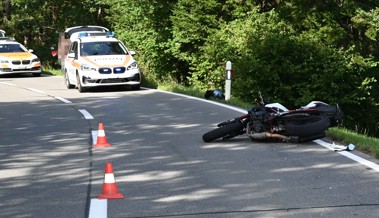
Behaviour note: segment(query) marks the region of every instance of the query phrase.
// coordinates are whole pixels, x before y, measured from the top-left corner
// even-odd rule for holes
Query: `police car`
[[[116,38],[113,32],[91,32],[81,31],[70,34],[70,45],[68,51],[63,60],[63,67],[65,78],[65,83],[67,88],[72,88],[77,87],[79,92],[83,92],[92,87],[103,86],[128,86],[135,90],[140,89],[141,76],[139,67],[133,56],[135,52],[130,51],[125,47],[123,43]]]
[[[0,37],[0,75],[5,74],[13,74],[32,73],[33,76],[41,76],[41,63],[39,59],[36,55],[32,53],[34,50],[29,50],[19,43],[12,38],[8,37]]]

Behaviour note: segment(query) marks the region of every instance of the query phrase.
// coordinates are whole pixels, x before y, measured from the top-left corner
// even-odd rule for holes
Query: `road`
[[[357,151],[347,153],[363,159],[359,162],[326,148],[315,142],[299,144],[284,143],[254,142],[243,136],[224,142],[204,143],[201,138],[202,134],[212,129],[218,122],[241,115],[241,109],[228,108],[202,100],[149,89],[134,91],[112,88],[96,89],[86,93],[80,93],[75,89],[66,89],[60,76],[46,76],[37,78],[26,76],[0,77],[0,198],[0,217],[79,218],[130,218],[169,217],[185,218],[190,217],[208,218],[287,217],[295,218],[312,217],[375,217],[379,212],[379,173],[376,167],[379,161]],[[106,163],[112,164],[119,193],[123,194],[126,198],[115,200],[97,200],[103,189]],[[94,147],[99,122],[104,124],[106,137],[111,147]]]

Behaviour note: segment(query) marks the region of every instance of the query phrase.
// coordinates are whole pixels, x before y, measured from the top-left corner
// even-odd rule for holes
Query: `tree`
[[[108,0],[107,3],[110,8],[106,11],[108,15],[107,20],[116,31],[120,39],[123,40],[127,47],[138,52],[137,58],[139,65],[143,70],[145,76],[158,80],[170,80],[176,77],[177,69],[180,65],[179,61],[170,55],[168,42],[171,37],[171,26],[169,18],[170,17],[172,8],[176,1],[172,0],[169,1],[159,0],[152,1],[148,0],[133,1],[135,0]]]

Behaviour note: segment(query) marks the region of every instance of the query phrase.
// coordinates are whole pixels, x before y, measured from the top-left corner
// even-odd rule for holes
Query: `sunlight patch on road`
[[[207,189],[203,190],[195,191],[190,193],[179,195],[177,195],[161,198],[153,201],[158,202],[163,202],[167,203],[168,202],[187,201],[192,201],[203,200],[219,196],[223,191],[222,189]]]
[[[226,144],[216,143],[213,143],[205,145],[201,148],[208,149],[212,149],[219,148],[231,150],[245,150],[249,148],[245,147],[244,147],[239,144],[228,144],[224,143]]]
[[[123,180],[130,182],[141,182],[152,181],[167,180],[176,178],[184,175],[184,172],[182,171],[170,171],[166,172],[162,171],[153,171],[151,172],[147,172],[131,175],[124,177],[123,176]]]

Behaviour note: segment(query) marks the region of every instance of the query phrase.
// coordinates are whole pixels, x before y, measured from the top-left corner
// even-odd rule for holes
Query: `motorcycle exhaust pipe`
[[[248,136],[254,139],[259,140],[265,139],[268,138],[275,138],[286,139],[286,140],[290,138],[284,135],[278,134],[277,134],[266,132],[261,132],[259,133],[248,134]]]

